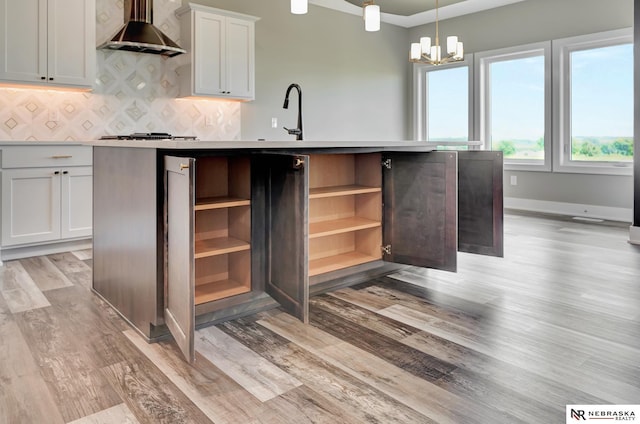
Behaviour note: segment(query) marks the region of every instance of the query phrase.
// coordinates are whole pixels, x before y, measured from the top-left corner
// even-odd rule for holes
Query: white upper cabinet
[[[255,22],[260,18],[193,4],[188,4],[175,12],[181,21],[181,43],[188,52],[188,63],[179,69],[180,79],[180,97],[201,96],[246,100],[253,100],[255,96]]]
[[[0,0],[0,80],[11,83],[35,85],[49,85],[91,88],[95,77],[95,0]]]

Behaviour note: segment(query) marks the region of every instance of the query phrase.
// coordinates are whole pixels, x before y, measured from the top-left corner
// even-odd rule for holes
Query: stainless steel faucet
[[[303,139],[302,114],[302,92],[301,87],[297,84],[294,83],[289,85],[287,89],[285,98],[283,106],[284,109],[288,109],[289,101],[289,94],[294,87],[298,93],[298,111],[297,128],[293,129],[289,129],[285,127],[282,127],[291,135],[296,135],[296,140],[302,141]]]

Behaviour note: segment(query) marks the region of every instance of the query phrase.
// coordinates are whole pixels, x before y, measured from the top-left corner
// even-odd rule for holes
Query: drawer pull
[[[180,170],[188,169],[189,168],[189,164],[185,164],[181,163],[180,166]]]
[[[58,159],[71,158],[74,156],[70,155],[54,155],[50,157],[53,159]]]

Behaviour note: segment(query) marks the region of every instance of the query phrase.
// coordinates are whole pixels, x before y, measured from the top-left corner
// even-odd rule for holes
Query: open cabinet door
[[[265,239],[262,244],[264,252],[263,259],[266,278],[264,282],[265,290],[269,295],[279,302],[283,309],[308,324],[308,300],[309,296],[308,273],[308,243],[307,239],[308,229],[308,174],[305,169],[309,156],[301,155],[275,154],[265,154],[253,157],[254,195],[253,208],[258,216],[253,217],[254,224],[266,229]],[[256,205],[265,205],[261,209]]]
[[[384,197],[383,214],[383,243],[384,261],[451,271],[456,271],[457,242],[457,152],[438,152],[416,153],[393,152],[383,155],[383,193]]]
[[[458,156],[458,206],[459,210],[458,223],[459,251],[502,257],[504,244],[503,239],[503,154],[499,151],[459,151]]]
[[[194,340],[195,322],[195,300],[194,296],[195,286],[194,251],[194,189],[195,159],[165,156],[165,256],[165,314],[165,321],[177,344],[187,360],[191,363],[195,360]]]

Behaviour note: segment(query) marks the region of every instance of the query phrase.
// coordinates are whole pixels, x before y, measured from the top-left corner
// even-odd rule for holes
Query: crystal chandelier
[[[458,36],[451,36],[447,37],[447,46],[446,55],[443,59],[440,43],[439,36],[438,5],[438,0],[436,0],[436,31],[435,44],[431,45],[431,37],[421,37],[419,43],[411,43],[410,56],[410,61],[416,63],[423,63],[437,66],[442,64],[459,61],[463,60],[464,51],[463,50],[463,43],[458,41]]]

